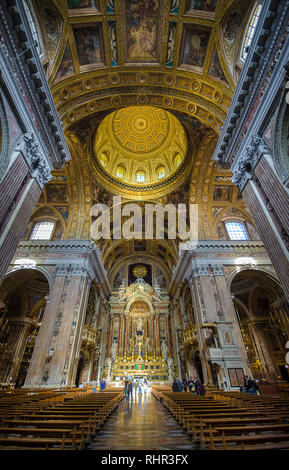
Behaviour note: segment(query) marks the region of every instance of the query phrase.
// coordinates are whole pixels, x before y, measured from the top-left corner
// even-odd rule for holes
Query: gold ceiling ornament
[[[126,156],[128,152],[134,159],[138,156],[146,158],[147,153],[149,158],[162,150],[164,146],[168,145],[167,140],[173,137],[170,131],[170,123],[174,118],[167,112],[161,109],[148,106],[129,106],[131,107],[121,109],[115,112],[111,118],[112,134],[118,144],[125,153]],[[185,141],[185,136],[182,137]]]
[[[142,278],[142,279],[146,276],[147,272],[147,268],[143,265],[138,265],[134,267],[133,272],[134,276],[139,279]]]
[[[188,138],[185,130],[177,118],[169,112],[160,108],[149,106],[130,106],[113,112],[104,118],[95,133],[93,142],[94,164],[109,181],[113,178],[116,184],[128,185],[128,189],[139,190],[140,186],[150,189],[150,185],[159,184],[172,178],[185,161],[188,153]]]

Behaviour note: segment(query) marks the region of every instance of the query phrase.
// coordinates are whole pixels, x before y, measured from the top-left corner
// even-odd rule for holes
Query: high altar
[[[110,297],[110,323],[108,339],[106,365],[106,377],[110,380],[118,380],[128,376],[146,377],[151,380],[171,380],[174,372],[170,327],[169,308],[170,304],[169,297],[161,291],[157,283],[154,288],[144,281],[140,265],[140,272],[136,281],[127,287],[124,282],[117,291]]]

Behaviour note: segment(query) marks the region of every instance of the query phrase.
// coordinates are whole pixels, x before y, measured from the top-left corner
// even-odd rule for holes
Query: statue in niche
[[[136,329],[137,335],[140,331],[142,334],[143,328],[143,321],[142,317],[138,317],[136,320]]]
[[[168,348],[167,347],[166,340],[164,339],[162,339],[161,344],[162,354],[164,359],[166,360],[167,358],[167,352]]]
[[[151,353],[151,348],[150,339],[151,338],[147,337],[145,343],[146,350],[148,355],[152,354]]]
[[[114,337],[110,351],[110,355],[113,360],[115,360],[117,348],[117,339],[115,338]]]
[[[113,332],[113,336],[118,336],[119,328],[119,322],[117,318],[114,323]]]
[[[173,368],[174,370],[173,360],[170,356],[167,360],[168,376],[168,380],[173,380]]]

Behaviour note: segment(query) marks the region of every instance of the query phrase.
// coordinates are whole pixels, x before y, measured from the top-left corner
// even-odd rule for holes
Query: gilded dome
[[[102,171],[118,182],[128,183],[137,187],[155,184],[170,177],[175,173],[186,157],[188,145],[186,133],[182,125],[175,116],[163,109],[147,106],[130,106],[116,111],[104,118],[96,131],[93,144],[95,157]]]

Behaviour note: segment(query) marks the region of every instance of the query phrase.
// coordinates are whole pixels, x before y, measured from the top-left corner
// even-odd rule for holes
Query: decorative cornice
[[[41,258],[45,256],[47,265],[47,260],[51,260],[51,265],[55,264],[57,268],[55,276],[65,276],[70,270],[70,275],[83,276],[87,277],[91,280],[96,278],[103,290],[105,297],[107,297],[111,294],[111,290],[107,275],[95,245],[90,240],[63,240],[54,242],[44,241],[25,241],[20,243],[14,256],[14,260],[27,254],[30,258]],[[61,253],[67,256],[60,258],[54,256]],[[69,260],[70,254],[72,258]]]
[[[47,160],[41,154],[38,143],[35,140],[34,134],[30,131],[23,135],[23,143],[24,143],[22,152],[32,172],[32,176],[36,177],[42,188],[53,176],[49,173],[52,169],[48,164]]]
[[[40,59],[32,33],[30,29],[29,21],[26,16],[24,4],[21,0],[11,0],[0,5],[0,28],[4,34],[4,45],[9,53],[5,58],[7,67],[2,72],[2,77],[10,93],[10,84],[21,98],[21,102],[28,99],[34,116],[30,115],[31,127],[39,132],[47,151],[47,158],[54,167],[70,159],[70,153],[63,132],[62,128]],[[17,91],[14,83],[17,82]]]
[[[234,171],[234,175],[232,179],[232,182],[239,187],[241,192],[248,180],[252,178],[255,167],[262,155],[266,153],[271,153],[269,148],[265,141],[260,136],[256,135],[252,135],[250,145],[248,145],[238,161],[236,169]]]
[[[248,55],[242,70],[220,137],[214,153],[214,159],[220,163],[222,167],[229,167],[243,143],[242,140],[246,138],[250,124],[250,115],[253,109],[256,105],[256,101],[265,95],[264,91],[270,94],[270,104],[276,93],[271,93],[273,73],[275,77],[273,87],[274,89],[282,81],[285,70],[281,71],[284,58],[287,54],[287,49],[282,42],[283,50],[277,54],[277,49],[280,45],[280,35],[286,31],[288,19],[289,0],[278,1],[274,0],[269,0],[264,3]],[[278,60],[278,64],[275,64],[274,71],[271,71],[269,65]],[[252,132],[258,132],[258,129]]]

